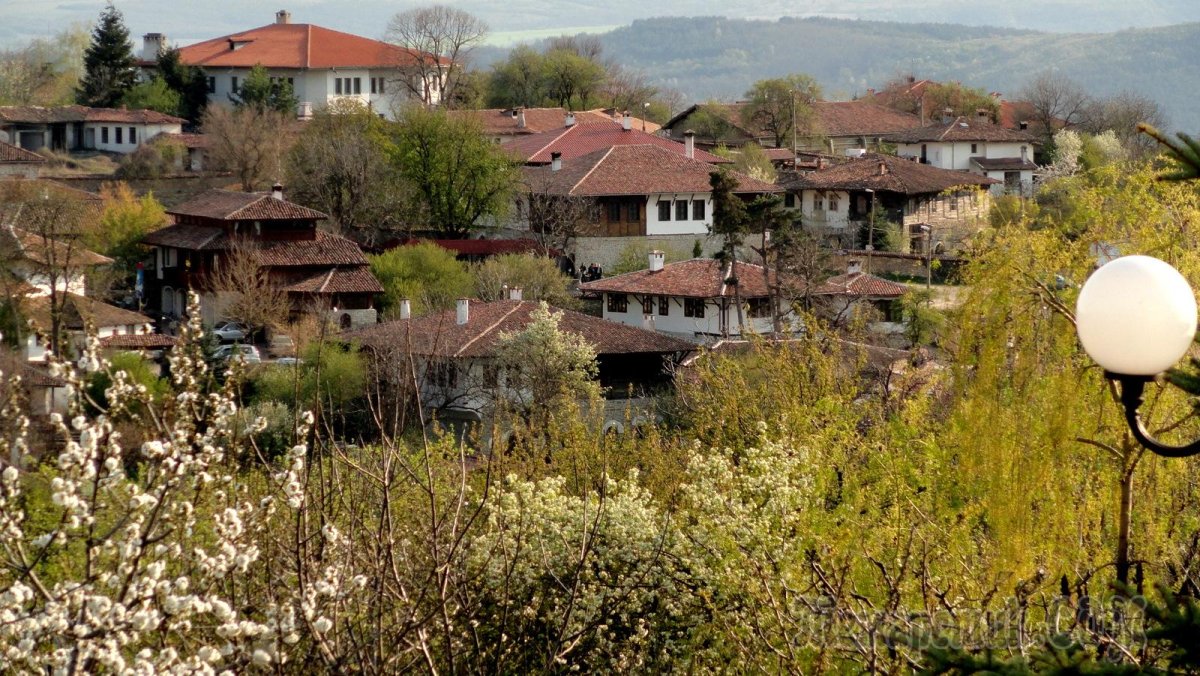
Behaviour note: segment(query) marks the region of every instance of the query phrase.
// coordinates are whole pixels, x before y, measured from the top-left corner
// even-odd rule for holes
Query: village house
[[[210,104],[233,106],[233,98],[255,65],[264,67],[271,78],[289,82],[298,102],[298,115],[304,118],[338,100],[356,101],[388,117],[392,116],[394,104],[410,98],[410,85],[437,104],[437,80],[423,82],[416,64],[421,60],[436,61],[443,68],[451,68],[449,61],[426,54],[422,55],[395,45],[310,24],[292,24],[290,11],[277,11],[275,23],[207,40],[179,48],[180,60],[186,65],[202,67],[206,74]],[[141,64],[145,69],[154,69],[158,56],[167,48],[167,37],[160,33],[149,33],[144,36]]]
[[[654,251],[648,255],[649,268],[580,284],[581,292],[601,295],[602,316],[605,320],[703,342],[722,337],[774,333],[774,313],[771,287],[776,286],[774,272],[770,274],[770,284],[762,266],[740,261],[735,266],[714,259],[700,258],[666,264],[664,252]],[[791,300],[782,300],[783,326],[787,334],[800,329],[799,325],[789,312]],[[740,325],[737,300],[740,296],[744,325]]]
[[[9,178],[14,178],[32,179],[37,177],[45,160],[42,156],[6,142],[0,141],[0,179]]]
[[[209,326],[224,318],[222,291],[211,286],[222,263],[240,247],[266,270],[267,280],[287,292],[293,317],[313,311],[326,312],[333,324],[346,329],[376,323],[375,297],[383,291],[358,245],[348,239],[319,230],[316,224],[328,215],[284,200],[282,186],[276,186],[271,193],[246,193],[212,189],[167,211],[174,223],[146,236],[142,241],[153,248],[152,270],[147,273],[146,296],[150,307],[166,316],[179,317],[186,311],[186,294],[193,289],[200,294],[202,319]]]
[[[411,318],[406,300],[401,303],[400,319],[347,333],[344,338],[367,349],[373,357],[377,374],[393,387],[392,396],[403,396],[405,382],[416,382],[422,405],[442,422],[477,423],[487,420],[497,397],[506,397],[507,376],[497,361],[501,335],[519,332],[527,328],[539,303],[520,299],[520,289],[513,289],[508,299],[490,302],[459,299],[457,309]],[[605,429],[623,430],[628,410],[642,407],[646,396],[670,384],[673,370],[696,346],[692,343],[638,328],[618,325],[579,312],[553,309],[561,315],[559,330],[582,336],[596,351],[599,383],[605,390]],[[393,377],[397,364],[405,376]]]
[[[567,119],[572,119],[574,124],[622,124],[625,115],[610,108],[573,112],[561,107],[545,108],[524,108],[457,110],[447,111],[453,117],[472,119],[480,125],[482,133],[495,143],[504,144],[522,137],[563,128]],[[646,133],[655,133],[659,128],[658,124],[634,117],[630,117],[632,127]]]
[[[921,163],[944,169],[973,173],[995,180],[990,189],[993,195],[1014,194],[1025,196],[1032,194],[1033,174],[1037,167],[1032,158],[1036,138],[1027,131],[1009,129],[995,124],[982,112],[974,118],[961,116],[917,129],[894,134],[888,137],[895,145],[898,156],[918,159]]]
[[[617,146],[636,145],[649,145],[708,164],[728,164],[729,160],[696,148],[694,143],[686,135],[681,143],[653,134],[645,133],[634,127],[631,117],[626,116],[618,126],[605,120],[591,123],[579,123],[574,114],[568,114],[562,125],[551,130],[513,140],[504,146],[507,151],[526,165],[542,166],[551,164],[555,152],[565,162],[599,151]]]
[[[713,165],[692,156],[693,147],[687,143],[684,153],[658,144],[612,145],[568,160],[552,152],[547,165],[524,167],[525,191],[518,205],[518,229],[544,231],[544,223],[538,222],[539,206],[573,199],[579,208],[575,237],[565,243],[567,252],[579,266],[594,263],[609,268],[633,241],[668,250],[693,250],[699,241],[701,250],[709,254],[721,247],[718,238],[710,237],[713,215],[711,183]],[[737,195],[745,199],[780,191],[775,185],[735,173]]]
[[[816,312],[836,325],[843,325],[857,318],[862,313],[870,313],[866,316],[870,321],[868,328],[875,333],[897,333],[903,329],[903,313],[899,301],[910,290],[907,286],[863,272],[861,260],[849,260],[846,273],[829,278],[808,293],[815,298]]]
[[[831,248],[883,247],[883,243],[874,241],[870,226],[874,210],[877,233],[886,223],[901,226],[903,239],[899,244],[902,250],[911,252],[924,251],[927,246],[948,251],[957,251],[967,239],[986,224],[991,202],[987,189],[998,181],[977,174],[948,170],[889,155],[868,154],[860,158],[824,165],[815,171],[781,177],[780,185],[787,190],[783,206],[798,216],[803,226]]]
[[[810,126],[799,125],[794,141],[796,151],[827,153],[842,156],[853,150],[878,150],[888,134],[920,127],[923,122],[916,116],[867,101],[834,102],[820,101],[812,104],[812,120]],[[663,125],[660,134],[675,140],[682,140],[688,130],[695,130],[697,143],[707,148],[723,145],[734,147],[753,142],[768,148],[775,146],[775,136],[753,121],[745,119],[746,102],[720,104],[696,104],[681,112]],[[781,146],[792,150],[793,138],[789,134]]]
[[[37,151],[44,148],[58,152],[67,152],[95,150],[123,154],[131,153],[159,134],[181,132],[184,119],[149,110],[137,110],[98,108],[75,105],[52,107],[30,106],[0,106],[0,141],[10,143],[30,151]]]

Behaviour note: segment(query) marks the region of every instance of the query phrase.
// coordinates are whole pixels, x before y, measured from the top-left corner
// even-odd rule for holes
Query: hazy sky
[[[1200,21],[1200,0],[1006,0],[998,3],[973,0],[677,0],[649,4],[643,0],[451,0],[445,4],[463,8],[486,20],[492,27],[496,42],[507,43],[525,37],[534,38],[561,31],[603,30],[641,18],[666,15],[685,16],[721,15],[745,18],[822,15],[848,18],[961,23],[1072,32],[1112,31],[1132,27]],[[164,32],[170,40],[184,44],[270,23],[276,9],[289,8],[295,22],[313,23],[370,37],[381,37],[389,17],[399,10],[431,3],[406,0],[281,0],[272,4],[242,0],[115,0],[137,42],[145,32]],[[0,0],[0,45],[10,47],[30,37],[51,35],[73,22],[93,22],[103,8],[104,0]]]

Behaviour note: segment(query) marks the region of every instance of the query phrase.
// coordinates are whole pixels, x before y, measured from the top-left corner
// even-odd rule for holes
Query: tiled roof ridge
[[[454,356],[461,356],[467,349],[494,330],[506,319],[523,306],[526,301],[517,301],[513,307],[506,312],[498,319],[482,331],[477,333],[474,337],[467,341],[460,349],[456,351]]]
[[[611,146],[602,152],[601,156],[597,159],[583,176],[577,180],[568,192],[568,194],[573,194],[578,187],[584,183],[601,165],[612,153],[617,146]]]

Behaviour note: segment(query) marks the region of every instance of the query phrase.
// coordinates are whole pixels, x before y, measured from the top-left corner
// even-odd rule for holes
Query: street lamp
[[[1197,328],[1197,307],[1195,297],[1186,279],[1170,265],[1153,257],[1136,255],[1116,259],[1097,270],[1082,287],[1076,306],[1076,327],[1083,348],[1104,371],[1107,378],[1120,385],[1121,401],[1130,430],[1139,443],[1156,454],[1168,457],[1186,457],[1200,453],[1200,440],[1181,446],[1167,445],[1152,438],[1139,417],[1138,410],[1142,403],[1145,385],[1181,359],[1192,344]]]

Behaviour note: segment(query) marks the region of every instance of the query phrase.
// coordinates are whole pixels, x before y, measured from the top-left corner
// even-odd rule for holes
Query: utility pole
[[[791,91],[792,133],[793,167],[795,169],[798,155],[797,134],[796,124],[797,120],[796,101],[797,91],[794,87]]]
[[[872,263],[871,259],[874,248],[873,243],[873,236],[876,225],[875,196],[875,190],[868,188],[865,191],[871,195],[869,218],[868,229],[868,242],[866,247],[867,251],[867,273],[872,274]]]

